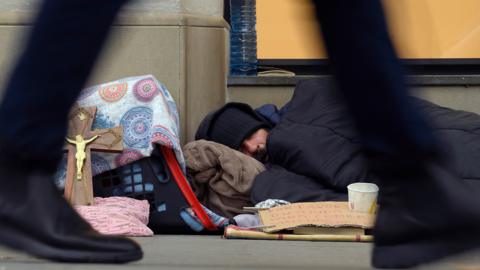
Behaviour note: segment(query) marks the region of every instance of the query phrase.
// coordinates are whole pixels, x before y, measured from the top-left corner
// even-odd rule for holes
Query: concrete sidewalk
[[[125,269],[147,270],[174,269],[298,269],[325,269],[330,270],[353,269],[371,269],[369,262],[371,245],[363,243],[302,242],[247,240],[226,240],[218,236],[158,236],[151,238],[142,238],[138,239],[145,251],[145,258],[139,262],[123,265],[97,265],[75,264],[58,264],[36,259],[20,253],[0,248],[0,270],[43,270],[47,269],[58,270],[72,269],[76,270]],[[451,270],[480,270],[480,250],[454,259],[420,268],[420,269]]]

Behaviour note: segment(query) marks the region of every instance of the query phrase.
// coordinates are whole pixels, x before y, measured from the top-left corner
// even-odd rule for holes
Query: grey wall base
[[[427,79],[420,76],[416,77],[409,77],[410,80],[411,94],[431,101],[442,106],[474,112],[480,115],[480,76],[471,76],[450,76],[447,78],[440,76],[432,76]],[[245,77],[241,78],[230,78],[228,88],[227,101],[234,101],[247,103],[255,107],[268,103],[272,103],[278,106],[282,106],[291,99],[295,85],[298,80],[315,78],[327,81],[332,79],[328,76],[311,76],[307,77],[281,78],[264,78],[260,77],[250,78]]]

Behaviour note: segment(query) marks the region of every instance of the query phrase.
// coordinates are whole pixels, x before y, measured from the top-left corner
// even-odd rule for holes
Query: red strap
[[[184,196],[203,225],[206,228],[211,231],[217,230],[218,229],[207,214],[196,197],[186,179],[179,165],[173,150],[165,146],[161,146],[161,151],[167,162],[169,168],[177,184]]]

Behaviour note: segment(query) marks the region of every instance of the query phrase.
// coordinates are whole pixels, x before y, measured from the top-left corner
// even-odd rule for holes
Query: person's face
[[[253,157],[262,162],[265,162],[267,155],[266,146],[268,134],[267,130],[262,128],[258,130],[245,140],[243,142],[240,148],[241,152],[249,156]]]

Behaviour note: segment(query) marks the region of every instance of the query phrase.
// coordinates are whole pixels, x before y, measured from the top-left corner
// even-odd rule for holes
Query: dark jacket
[[[375,178],[369,172],[358,134],[348,111],[334,86],[322,84],[317,80],[308,80],[298,84],[287,111],[283,113],[280,123],[271,130],[267,143],[269,160],[272,164],[269,169],[256,177],[251,196],[254,203],[270,198],[300,201],[346,200],[347,185],[356,182],[375,182]],[[426,115],[433,124],[434,130],[455,169],[463,179],[479,183],[480,175],[480,116],[473,113],[446,108],[412,97],[413,101]]]

